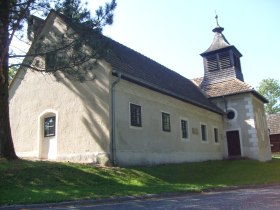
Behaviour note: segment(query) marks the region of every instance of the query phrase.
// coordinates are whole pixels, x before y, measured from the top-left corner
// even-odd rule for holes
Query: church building
[[[220,27],[217,20],[217,26],[212,30],[215,34],[213,42],[207,50],[201,54],[204,65],[204,77],[192,80],[188,79],[145,56],[109,38],[102,35],[102,40],[106,40],[106,55],[99,59],[92,57],[76,71],[88,70],[87,75],[90,79],[85,79],[81,82],[68,77],[64,68],[55,72],[39,72],[34,69],[41,65],[45,67],[54,67],[61,56],[54,53],[45,56],[41,55],[25,59],[25,65],[20,68],[10,86],[10,114],[12,134],[17,155],[23,157],[61,161],[86,162],[120,165],[146,165],[226,159],[231,158],[248,158],[264,161],[271,160],[269,137],[264,109],[264,103],[269,102],[250,86],[244,82],[240,59],[242,55],[235,46],[229,44],[222,32],[224,28]],[[76,37],[83,37],[84,26],[75,23],[70,19],[53,10],[34,33],[34,39],[29,52],[31,55],[37,45],[44,46],[55,45],[59,38],[70,34]],[[85,42],[84,53],[89,53],[93,45],[97,42],[94,30],[87,30],[86,34],[92,38]],[[69,55],[75,51],[68,50]]]

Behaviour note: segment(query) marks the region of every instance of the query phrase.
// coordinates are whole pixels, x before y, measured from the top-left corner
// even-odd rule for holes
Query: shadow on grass
[[[162,181],[137,170],[121,168],[103,168],[90,166],[86,165],[66,163],[40,162],[36,162],[24,160],[10,161],[0,161],[0,174],[1,178],[0,189],[0,204],[17,204],[34,203],[53,202],[70,200],[96,198],[113,196],[136,195],[145,194],[153,192],[155,188],[166,185]],[[151,184],[154,187],[150,188]]]
[[[267,184],[276,183],[280,183],[280,159],[273,159],[272,161],[264,163],[251,160],[225,161],[211,161],[199,163],[189,163],[148,167],[116,168],[105,168],[93,166],[69,163],[37,162],[22,160],[8,162],[4,160],[0,160],[0,175],[1,179],[0,188],[0,205],[54,202],[82,199],[92,199],[104,197],[133,195],[154,194],[168,192],[191,191],[200,191],[205,189],[237,185]]]

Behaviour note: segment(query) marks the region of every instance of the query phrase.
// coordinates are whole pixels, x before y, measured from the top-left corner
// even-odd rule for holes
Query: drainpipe
[[[226,109],[228,108],[227,105],[227,101],[224,95],[223,97],[225,109],[226,114],[228,110]]]
[[[120,82],[121,78],[121,73],[117,73],[118,79],[112,83],[111,90],[111,111],[112,115],[111,136],[111,155],[113,167],[117,165],[116,156],[116,142],[115,137],[116,133],[115,122],[115,86]]]

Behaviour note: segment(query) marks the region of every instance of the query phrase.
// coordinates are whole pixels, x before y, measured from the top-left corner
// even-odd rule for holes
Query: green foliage
[[[9,82],[11,82],[15,75],[17,71],[17,69],[14,65],[14,67],[9,68]]]
[[[81,2],[81,0],[65,0],[61,2],[59,1],[58,1],[55,6],[56,11],[57,11],[65,15],[66,17],[71,18],[71,20],[78,23],[82,23],[88,27],[92,28],[96,30],[94,31],[101,32],[103,27],[106,25],[112,25],[113,21],[113,12],[117,6],[116,1],[117,0],[113,0],[109,3],[106,3],[104,7],[100,6],[95,12],[95,17],[91,17],[91,13],[87,8],[87,2],[85,3],[85,7]]]
[[[279,81],[275,79],[270,78],[268,79],[263,79],[261,82],[259,87],[257,87],[258,92],[262,95],[269,100],[269,103],[265,105],[265,109],[266,113],[271,114],[280,112],[280,83]]]
[[[115,196],[142,195],[147,194],[155,194],[171,192],[188,192],[186,191],[198,192],[207,189],[241,185],[271,184],[276,183],[280,183],[280,159],[274,159],[269,162],[260,162],[252,160],[225,161],[211,161],[196,163],[189,163],[148,167],[116,168],[104,168],[95,166],[67,163],[35,162],[22,160],[14,161],[5,161],[3,158],[0,162],[0,205],[54,202],[82,199],[90,199]]]

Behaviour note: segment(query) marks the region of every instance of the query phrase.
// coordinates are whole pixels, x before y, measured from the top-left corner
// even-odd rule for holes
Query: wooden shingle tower
[[[223,34],[224,28],[219,25],[218,21],[218,17],[216,14],[216,21],[217,25],[212,31],[215,33],[213,41],[209,48],[204,52],[200,55],[203,57],[204,67],[204,76],[203,80],[201,84],[203,86],[230,79],[231,78],[236,78],[242,81],[244,81],[240,62],[240,58],[242,55],[235,46],[230,44],[227,40]]]

